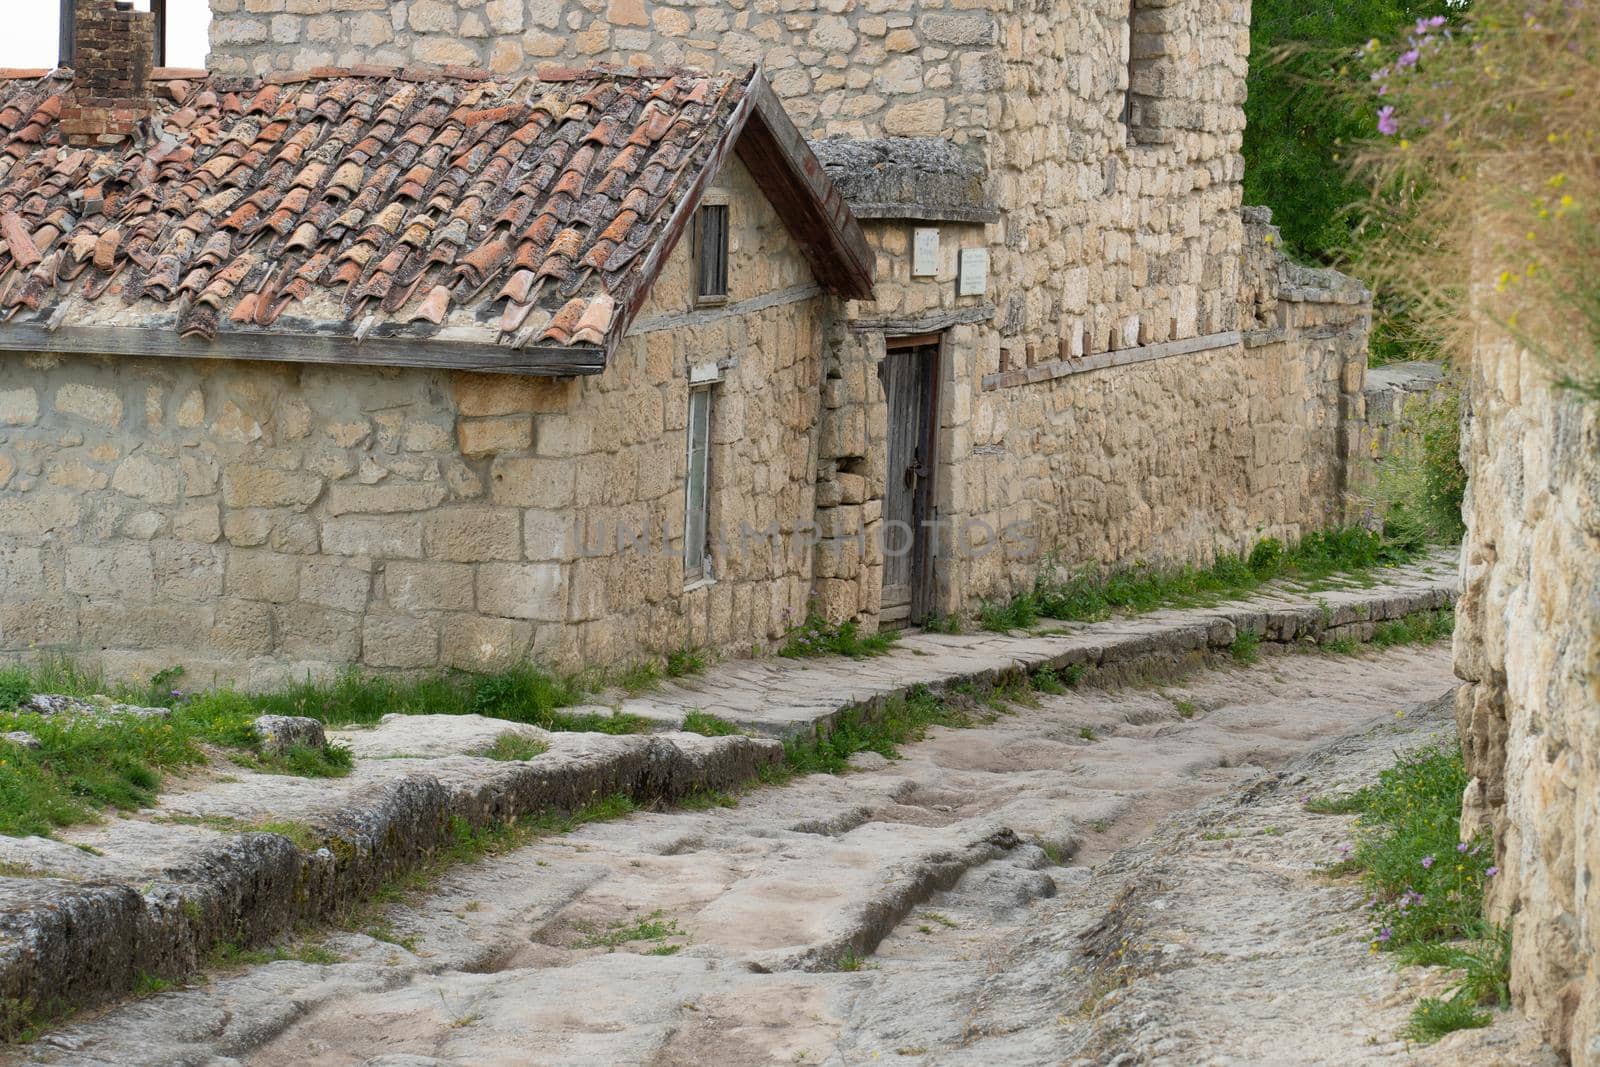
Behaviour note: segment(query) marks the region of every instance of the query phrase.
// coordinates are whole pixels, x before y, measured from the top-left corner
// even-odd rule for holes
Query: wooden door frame
[[[920,478],[912,501],[914,553],[911,570],[912,596],[907,621],[912,625],[920,625],[933,615],[936,597],[935,564],[940,539],[937,524],[937,494],[941,478],[940,425],[941,386],[948,341],[948,330],[931,333],[885,338],[885,359],[897,352],[928,348],[933,349],[922,362],[924,418],[919,448],[927,474]],[[924,522],[934,522],[934,526],[924,527]]]

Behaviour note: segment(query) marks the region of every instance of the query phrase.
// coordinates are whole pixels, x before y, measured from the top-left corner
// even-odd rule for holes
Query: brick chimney
[[[67,143],[77,146],[112,145],[134,134],[153,109],[148,90],[154,55],[155,17],[150,11],[135,11],[130,0],[73,0],[75,79],[59,120]]]

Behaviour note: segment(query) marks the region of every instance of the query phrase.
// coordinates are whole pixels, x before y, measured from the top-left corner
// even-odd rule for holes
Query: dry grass
[[[1419,26],[1404,42],[1371,43],[1362,55],[1373,71],[1373,109],[1381,109],[1383,133],[1358,159],[1375,192],[1363,230],[1367,253],[1362,273],[1401,295],[1415,318],[1448,351],[1463,358],[1490,333],[1528,349],[1545,362],[1558,382],[1600,399],[1600,281],[1591,268],[1600,256],[1600,94],[1600,5],[1559,0],[1477,0],[1456,26]]]

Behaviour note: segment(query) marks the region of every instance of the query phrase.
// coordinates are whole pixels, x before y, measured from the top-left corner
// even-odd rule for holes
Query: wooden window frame
[[[725,194],[710,192],[705,195],[695,214],[693,249],[694,300],[696,307],[721,306],[729,302],[729,231],[731,224],[731,206]],[[708,270],[705,257],[713,254],[720,258],[720,264],[709,269],[713,277],[720,274],[721,292],[705,292]],[[721,226],[717,247],[707,247],[711,236],[707,232],[706,221],[709,212],[721,214]]]
[[[711,485],[712,465],[711,448],[716,382],[710,382],[690,387],[687,423],[687,465],[685,485],[684,562],[684,584],[686,589],[714,581],[713,560],[710,548]],[[697,460],[695,407],[701,397],[704,405],[703,440],[699,444]],[[696,512],[695,487],[697,475],[701,486],[698,510],[698,534],[696,530]]]

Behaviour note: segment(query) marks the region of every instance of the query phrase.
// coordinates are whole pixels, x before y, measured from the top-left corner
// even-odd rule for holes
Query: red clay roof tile
[[[178,70],[158,76],[157,115],[164,139],[101,150],[66,150],[57,125],[70,79],[30,75],[0,81],[0,287],[6,306],[50,309],[84,271],[83,300],[119,291],[125,304],[184,302],[179,329],[185,336],[212,337],[219,329],[268,327],[293,303],[305,304],[304,314],[344,317],[347,331],[380,300],[382,312],[438,326],[460,301],[507,302],[494,324],[525,341],[536,332],[541,343],[605,345],[622,306],[637,306],[643,278],[641,250],[667,238],[672,208],[715,153],[717,126],[732,114],[746,83],[733,75],[708,76],[679,71],[553,70],[541,81],[495,81],[482,71],[358,67],[276,75],[255,83]]]

